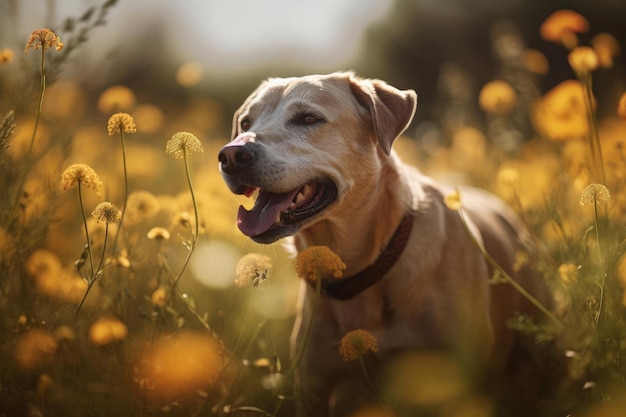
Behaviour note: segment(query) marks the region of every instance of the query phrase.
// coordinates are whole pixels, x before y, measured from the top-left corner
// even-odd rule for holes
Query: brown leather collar
[[[358,273],[350,277],[330,280],[326,279],[322,281],[322,294],[328,297],[341,300],[350,299],[376,283],[387,273],[399,258],[402,253],[411,234],[413,223],[413,214],[410,212],[404,216],[389,242],[374,263]]]

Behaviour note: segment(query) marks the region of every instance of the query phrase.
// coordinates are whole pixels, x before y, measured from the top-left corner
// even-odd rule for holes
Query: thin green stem
[[[604,260],[603,252],[600,237],[599,225],[599,221],[598,206],[597,201],[594,197],[594,221],[596,238],[598,249],[599,258],[602,270],[602,281],[599,285],[600,289],[600,296],[597,317],[596,315],[595,325],[597,329],[603,309],[604,301],[605,290],[606,280],[607,275]]]
[[[175,293],[177,285],[185,270],[195,249],[197,243],[199,232],[199,220],[197,203],[194,191],[189,168],[187,156],[187,149],[183,147],[183,153],[186,177],[192,200],[195,220],[194,230],[192,232],[192,238],[191,245],[187,248],[188,250],[186,257],[180,270],[173,282],[171,292],[171,296]]]
[[[82,216],[86,239],[87,241],[88,253],[90,264],[90,269],[91,277],[93,277],[95,273],[93,259],[93,255],[91,241],[87,224],[86,216],[84,210],[84,206],[83,202],[82,195],[81,181],[79,179],[77,189],[78,187],[78,195],[81,214]]]
[[[533,296],[508,274],[478,241],[468,226],[463,213],[463,208],[461,207],[458,211],[461,222],[467,234],[474,245],[481,253],[483,256],[492,267],[500,272],[502,278],[551,320],[555,324],[561,329],[563,326],[562,322],[551,312]]]
[[[369,378],[369,374],[367,371],[364,360],[363,356],[359,351],[358,358],[359,364],[364,377],[365,377],[367,383],[372,392],[375,396],[378,396],[377,390],[370,377]]]
[[[114,240],[112,252],[113,251],[114,257],[117,250],[117,246],[119,235],[120,235],[124,218],[127,204],[128,194],[128,177],[127,173],[126,150],[124,132],[124,127],[120,125],[119,129],[122,146],[123,165],[124,177],[124,194],[123,207],[122,207],[120,219]]]
[[[193,233],[193,241],[192,248],[194,248],[197,242],[199,234],[199,220],[197,203],[190,172],[189,168],[187,152],[186,148],[183,149],[183,154],[186,176],[187,181],[191,196],[193,205],[195,221],[195,227]]]
[[[310,335],[315,314],[321,295],[322,281],[322,276],[318,273],[316,281],[315,293],[311,308],[311,315],[309,320],[306,324],[302,337],[298,345],[297,350],[292,361],[289,369],[283,381],[289,381],[293,376],[302,358]],[[281,407],[285,397],[279,394],[277,403],[272,415],[276,416]],[[283,383],[278,388],[278,393]]]
[[[17,191],[13,209],[12,208],[10,219],[12,218],[19,204],[20,199],[22,195],[26,177],[31,165],[35,139],[39,124],[42,111],[46,83],[45,70],[45,52],[46,48],[42,44],[41,51],[41,65],[40,72],[41,70],[40,83],[40,92],[35,122],[31,139],[28,152],[25,158],[25,165]]]
[[[584,100],[589,126],[589,143],[593,173],[598,179],[600,183],[605,184],[606,180],[603,158],[597,123],[593,106],[592,77],[590,73],[580,74],[577,77],[583,86]]]
[[[91,289],[99,277],[100,275],[101,269],[105,256],[108,237],[108,223],[106,223],[105,228],[105,233],[103,247],[102,252],[99,263],[97,268],[88,282],[88,286],[82,299],[75,313],[75,317],[78,315]]]

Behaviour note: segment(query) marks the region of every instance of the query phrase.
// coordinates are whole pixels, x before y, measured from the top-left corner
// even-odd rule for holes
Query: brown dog
[[[246,100],[234,115],[233,140],[218,153],[223,178],[234,193],[248,195],[259,192],[252,210],[239,209],[238,224],[241,231],[257,242],[269,243],[292,235],[298,252],[312,245],[325,245],[341,257],[347,266],[342,281],[324,281],[324,293],[313,316],[312,332],[300,368],[300,380],[305,396],[305,407],[311,416],[328,416],[328,401],[339,380],[358,369],[357,364],[343,361],[338,350],[339,341],[349,330],[365,329],[376,337],[380,356],[407,349],[441,350],[448,352],[473,371],[505,366],[513,346],[515,334],[506,328],[505,321],[529,309],[524,300],[508,285],[489,285],[492,270],[469,236],[458,212],[447,207],[443,200],[449,191],[400,161],[392,148],[395,139],[408,127],[416,109],[416,93],[411,90],[401,91],[379,80],[362,79],[348,72],[264,81]],[[476,189],[460,189],[466,225],[494,259],[532,293],[545,299],[545,291],[527,269],[513,270],[516,253],[524,248],[524,229],[512,211],[496,197]],[[302,282],[299,316],[294,331],[293,343],[297,345],[303,324],[311,320],[314,287]]]

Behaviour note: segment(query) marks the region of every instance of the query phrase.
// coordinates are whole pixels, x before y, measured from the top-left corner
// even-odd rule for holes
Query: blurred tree
[[[582,40],[586,43],[595,33],[608,32],[616,36],[622,45],[626,45],[626,34],[622,29],[622,17],[626,11],[626,2],[619,0],[600,0],[593,2],[582,0],[567,1],[563,0],[528,1],[516,0],[395,0],[390,12],[368,30],[363,39],[360,53],[353,66],[363,75],[385,79],[401,88],[413,88],[418,92],[419,104],[416,121],[431,120],[436,108],[438,93],[438,81],[443,65],[451,61],[463,68],[466,73],[471,75],[470,81],[476,96],[479,88],[498,74],[498,66],[492,52],[490,41],[490,29],[496,23],[503,20],[511,21],[516,25],[528,46],[540,49],[550,58],[551,70],[545,80],[546,88],[565,78],[573,77],[566,58],[567,52],[561,47],[542,40],[539,35],[539,26],[548,15],[557,9],[570,8],[584,15],[591,23],[591,30]]]

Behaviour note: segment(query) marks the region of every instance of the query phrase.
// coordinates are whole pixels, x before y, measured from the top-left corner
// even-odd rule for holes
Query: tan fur
[[[313,316],[313,328],[300,369],[306,407],[312,417],[325,415],[334,384],[344,375],[354,371],[356,364],[344,362],[338,351],[339,340],[350,330],[364,329],[377,336],[380,357],[402,349],[441,349],[454,353],[463,364],[473,364],[473,372],[502,365],[507,361],[515,335],[505,328],[505,321],[517,312],[528,310],[528,305],[508,286],[491,286],[487,283],[491,273],[487,263],[468,237],[457,212],[446,207],[443,197],[451,192],[402,162],[391,148],[392,142],[408,127],[416,107],[416,95],[412,90],[400,91],[379,80],[362,79],[349,72],[265,81],[245,102],[234,116],[233,139],[253,141],[265,151],[255,164],[260,164],[259,186],[283,193],[317,177],[326,176],[338,186],[338,198],[334,204],[302,226],[292,239],[299,252],[312,245],[325,245],[338,254],[347,265],[345,276],[351,276],[374,262],[391,237],[404,214],[410,211],[414,216],[412,235],[400,259],[379,282],[350,300],[342,301],[322,297]],[[528,270],[514,272],[512,268],[516,252],[523,249],[524,231],[518,219],[500,200],[484,192],[467,188],[460,190],[469,228],[499,262],[531,291],[542,291]],[[303,282],[299,303],[300,311],[293,334],[293,346],[298,345],[303,324],[312,318],[313,287]],[[313,109],[325,119],[325,124],[300,131],[286,124],[289,116],[303,108]],[[243,114],[253,120],[249,132],[242,135],[239,126]]]

